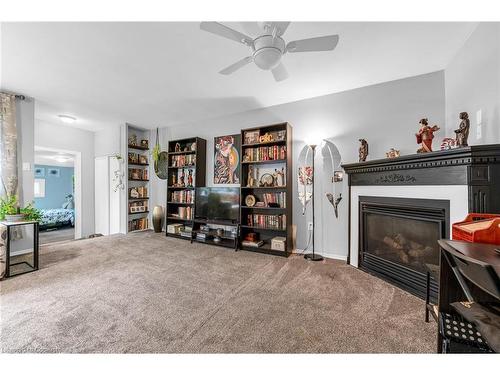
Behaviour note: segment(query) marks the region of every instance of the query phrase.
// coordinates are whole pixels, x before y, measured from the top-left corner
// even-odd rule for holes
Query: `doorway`
[[[44,244],[72,240],[81,238],[82,228],[81,205],[81,152],[36,146],[35,147],[34,186],[34,205],[42,214],[40,225],[40,244]]]

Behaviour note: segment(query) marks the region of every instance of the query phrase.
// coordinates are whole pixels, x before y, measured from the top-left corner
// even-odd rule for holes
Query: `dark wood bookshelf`
[[[128,162],[128,165],[133,166],[149,166],[149,163],[138,163]]]
[[[286,159],[243,161],[241,163],[240,213],[240,243],[239,248],[243,250],[288,257],[292,253],[293,247],[293,243],[292,220],[293,216],[292,203],[292,177],[292,144],[293,140],[292,133],[292,128],[290,123],[282,123],[244,129],[241,132],[242,144],[240,152],[240,156],[243,160],[246,151],[254,148],[278,146],[278,148],[286,146]],[[285,186],[247,186],[248,174],[250,166],[255,169],[273,169],[273,164],[278,164],[285,168]],[[271,193],[278,194],[283,192],[285,193],[284,207],[266,207],[246,206],[245,199],[248,195],[253,195],[257,198],[263,194]],[[286,215],[286,227],[282,229],[271,228],[252,225],[248,225],[247,214],[258,214],[274,216],[281,215]],[[272,141],[262,142],[254,142],[245,144],[245,133],[248,131],[258,131],[260,136],[269,133],[275,137]],[[264,241],[263,245],[259,247],[244,246],[241,243],[249,232],[257,233],[260,240]],[[285,252],[271,249],[271,239],[278,236],[286,238]],[[285,135],[284,139],[276,140],[276,134],[281,131],[285,131]],[[261,172],[258,176],[262,176]]]
[[[138,150],[145,151],[149,150],[149,147],[142,146],[138,145],[132,145],[128,144],[128,148]]]
[[[129,215],[142,214],[147,214],[149,213],[148,209],[147,211],[137,212],[133,212],[129,211]]]
[[[141,173],[147,171],[147,177],[150,177],[148,147],[140,144],[140,141],[147,140],[150,145],[149,133],[149,129],[145,129],[128,123],[126,125],[126,139],[130,139],[130,135],[135,135],[139,144],[130,144],[127,140],[127,151],[129,155],[126,160],[127,177],[127,191],[131,188],[146,188],[148,195],[150,190],[149,178],[131,178],[130,170],[141,170]],[[129,195],[127,195],[127,211],[128,231],[132,231],[145,230],[149,228],[149,210],[138,212],[131,212],[130,210],[131,206],[138,205],[145,205],[148,203],[149,197],[143,197],[133,198]],[[146,221],[139,228],[133,229],[130,228],[142,221]],[[146,159],[144,163],[139,162],[139,155]],[[130,154],[136,155],[137,159],[130,158]]]
[[[166,208],[166,226],[173,223],[184,223],[184,225],[193,228],[193,224],[195,203],[184,203],[171,201],[173,192],[185,190],[195,194],[195,187],[205,187],[206,171],[206,140],[198,137],[187,138],[169,141],[168,146],[168,170],[167,185]],[[192,186],[188,187],[178,186],[174,185],[173,181],[174,175],[176,180],[175,184],[180,183],[177,180],[180,169],[184,171],[184,183],[187,184],[188,173],[191,169],[194,181]],[[182,157],[182,156],[195,158],[193,165],[179,166],[174,166],[172,161],[177,157]],[[191,209],[191,219],[184,219],[171,215],[178,213],[179,207],[187,207]],[[191,239],[188,237],[184,237],[178,234],[171,234],[166,231],[166,236],[185,239]],[[180,145],[180,151],[176,151],[176,144]],[[193,150],[192,144],[195,145]]]

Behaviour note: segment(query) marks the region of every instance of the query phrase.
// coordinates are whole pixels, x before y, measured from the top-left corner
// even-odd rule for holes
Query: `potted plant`
[[[0,197],[0,220],[5,220],[9,222],[15,222],[25,220],[35,221],[39,221],[41,217],[40,211],[33,207],[33,203],[28,204],[25,208],[20,208],[18,203],[18,199],[16,195],[8,195],[5,197]]]

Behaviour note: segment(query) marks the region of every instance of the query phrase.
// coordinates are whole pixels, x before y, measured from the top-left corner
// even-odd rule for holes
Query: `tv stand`
[[[191,236],[191,243],[195,242],[230,248],[231,248],[237,251],[239,243],[240,225],[237,223],[226,221],[221,221],[201,219],[195,219],[193,222],[193,228]],[[222,229],[222,233],[216,229]],[[202,236],[206,237],[204,239],[200,238]],[[204,227],[209,229],[203,229]]]

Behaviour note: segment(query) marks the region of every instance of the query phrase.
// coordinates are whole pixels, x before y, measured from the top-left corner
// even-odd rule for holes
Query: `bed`
[[[57,209],[40,209],[41,214],[40,229],[52,228],[57,227],[67,226],[69,225],[74,226],[74,209],[69,209],[59,208]]]

